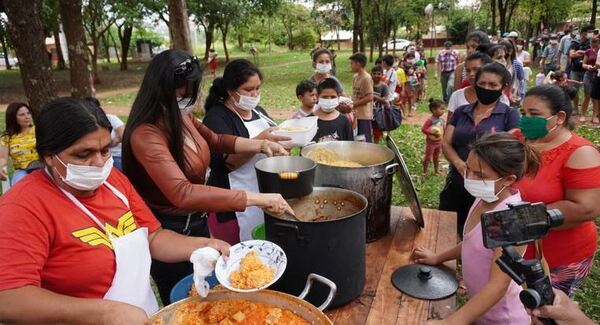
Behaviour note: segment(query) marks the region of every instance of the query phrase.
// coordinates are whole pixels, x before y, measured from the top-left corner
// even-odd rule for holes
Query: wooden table
[[[366,257],[367,266],[365,288],[360,296],[346,305],[326,311],[327,316],[336,324],[400,324],[421,324],[430,318],[443,318],[455,309],[455,296],[439,301],[432,302],[416,299],[403,294],[392,285],[391,278],[392,273],[399,267],[411,263],[410,258],[413,249],[418,246],[423,246],[439,252],[449,248],[457,242],[456,227],[456,214],[451,212],[423,209],[425,228],[419,228],[408,208],[392,207],[391,230],[389,234],[375,242],[367,244]],[[455,269],[455,262],[449,262],[445,264],[453,273]]]

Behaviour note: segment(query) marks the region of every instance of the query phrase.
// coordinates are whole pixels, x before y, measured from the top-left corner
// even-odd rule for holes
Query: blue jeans
[[[359,119],[357,125],[358,123],[358,135],[362,135],[361,134],[365,136],[366,142],[370,143],[374,142],[372,140],[372,120],[363,120]]]

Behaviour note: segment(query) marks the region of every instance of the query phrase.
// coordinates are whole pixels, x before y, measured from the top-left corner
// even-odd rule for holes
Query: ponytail
[[[223,85],[223,78],[218,76],[213,82],[210,88],[209,93],[205,102],[205,112],[208,112],[212,107],[217,105],[222,104],[228,99],[229,95]]]

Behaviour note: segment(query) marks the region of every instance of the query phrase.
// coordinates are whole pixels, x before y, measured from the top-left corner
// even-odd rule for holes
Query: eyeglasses
[[[199,65],[199,59],[195,56],[190,57],[192,58],[187,59],[181,63],[176,67],[174,71],[175,75],[181,75],[186,74],[192,71],[194,67],[193,68],[193,64]]]

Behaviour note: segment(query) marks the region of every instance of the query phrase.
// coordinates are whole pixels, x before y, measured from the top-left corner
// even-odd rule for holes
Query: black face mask
[[[479,102],[485,105],[488,105],[493,103],[499,99],[502,94],[502,90],[491,90],[482,88],[477,85],[475,85],[475,89],[477,98]]]

